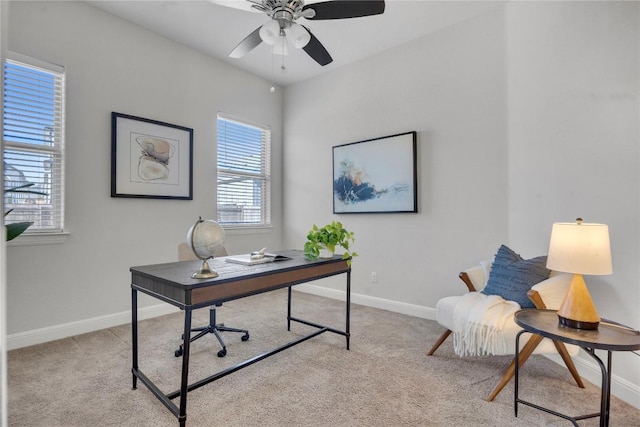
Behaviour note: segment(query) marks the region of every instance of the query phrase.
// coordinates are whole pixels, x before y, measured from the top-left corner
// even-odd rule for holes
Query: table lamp
[[[578,218],[575,223],[553,223],[546,267],[552,270],[574,274],[571,284],[558,310],[559,324],[565,326],[576,329],[597,330],[600,318],[582,276],[583,274],[592,275],[605,275],[612,274],[612,266],[608,227],[606,224],[584,223],[582,219]]]

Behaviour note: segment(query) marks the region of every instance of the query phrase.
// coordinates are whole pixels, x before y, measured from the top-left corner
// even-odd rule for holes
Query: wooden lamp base
[[[600,318],[581,274],[574,274],[571,284],[558,311],[559,323],[564,326],[576,329],[593,330],[597,330],[600,320]]]

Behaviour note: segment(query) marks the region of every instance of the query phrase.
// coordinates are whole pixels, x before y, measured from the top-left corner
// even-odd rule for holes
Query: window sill
[[[64,243],[70,233],[68,232],[56,232],[54,233],[25,233],[6,243],[7,247],[16,246],[48,245]]]
[[[272,226],[228,226],[222,225],[226,233],[232,235],[237,234],[235,235],[248,234],[261,234],[270,233],[274,230]]]

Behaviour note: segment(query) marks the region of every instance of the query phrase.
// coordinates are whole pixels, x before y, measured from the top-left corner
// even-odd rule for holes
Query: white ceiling
[[[228,53],[245,37],[269,19],[266,15],[212,3],[219,0],[127,1],[87,0],[94,6],[149,30],[283,86],[296,83],[370,56],[464,20],[474,17],[490,8],[498,7],[505,0],[489,1],[479,1],[387,0],[385,12],[381,15],[350,19],[316,21],[300,18],[298,22],[308,26],[335,60],[323,68],[303,51],[290,47],[288,56],[284,57],[285,70],[281,70],[282,56],[271,55],[270,47],[263,43],[240,59],[229,58]],[[245,2],[245,0],[225,0],[229,2]],[[307,0],[307,5],[318,0]]]

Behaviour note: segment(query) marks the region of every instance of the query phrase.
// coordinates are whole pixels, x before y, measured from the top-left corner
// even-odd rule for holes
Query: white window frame
[[[30,244],[56,243],[63,240],[63,235],[67,234],[64,230],[64,213],[65,199],[64,195],[65,183],[65,72],[64,67],[45,62],[41,60],[13,52],[8,52],[3,64],[3,69],[7,62],[51,74],[56,78],[55,89],[56,106],[54,114],[54,125],[51,129],[51,145],[35,144],[4,139],[5,135],[5,123],[3,123],[3,161],[7,161],[9,151],[48,155],[52,155],[54,160],[51,164],[51,181],[42,187],[47,187],[45,204],[50,203],[52,207],[52,220],[48,225],[42,218],[29,228],[20,237],[8,243],[11,245],[16,243]],[[3,94],[5,113],[7,110],[7,92],[6,87]],[[11,213],[6,219],[6,223],[19,221],[22,219],[11,219]],[[2,179],[4,188],[8,170],[4,170]],[[28,121],[30,112],[27,107],[24,121]],[[34,204],[38,204],[38,196],[26,196],[34,199]],[[3,86],[7,78],[6,73],[3,72]]]
[[[225,114],[219,113],[216,120],[217,136],[216,144],[217,186],[216,200],[217,212],[217,220],[223,228],[228,229],[271,228],[271,130],[269,126],[255,123]],[[233,138],[225,133],[226,129],[222,124],[230,123],[260,131],[259,149],[260,153],[260,171],[244,169],[235,169],[228,166],[233,161],[244,154],[238,151],[239,146],[231,144],[225,145],[226,138]],[[253,186],[258,185],[258,191],[236,188],[224,188],[223,182],[231,180],[247,182],[251,180]],[[250,211],[255,210],[258,205],[260,216],[258,220],[242,219],[251,217]],[[242,202],[251,198],[257,198],[258,202],[251,204]],[[220,203],[224,200],[234,199],[236,202]]]

